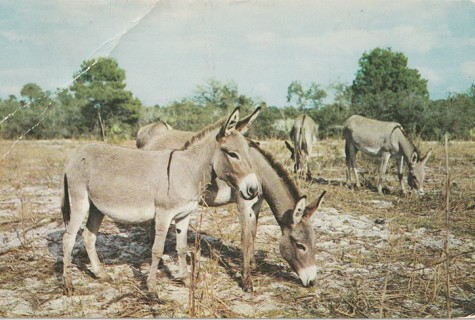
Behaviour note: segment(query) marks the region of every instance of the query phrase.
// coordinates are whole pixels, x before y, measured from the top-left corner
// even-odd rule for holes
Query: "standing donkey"
[[[172,128],[169,124],[161,120],[156,122],[152,123],[140,128],[137,134],[136,144],[137,148],[141,148],[147,144],[151,138],[153,136],[165,131],[169,130],[173,129]]]
[[[351,176],[354,172],[357,187],[361,187],[358,177],[356,165],[356,155],[359,150],[368,155],[381,157],[381,162],[379,170],[378,189],[378,193],[382,195],[382,181],[386,171],[389,159],[392,155],[396,158],[397,164],[398,177],[402,192],[406,193],[403,181],[403,164],[406,160],[409,169],[408,178],[408,184],[417,194],[422,195],[424,194],[423,184],[425,176],[425,165],[431,154],[432,150],[427,153],[425,157],[421,157],[419,152],[412,141],[407,137],[401,125],[395,122],[387,122],[371,119],[358,115],[353,115],[344,122],[343,133],[346,142],[345,147],[347,170],[347,183],[351,184]]]
[[[291,158],[295,161],[294,170],[295,173],[306,173],[307,178],[311,178],[311,172],[307,162],[307,159],[312,153],[313,144],[317,141],[318,129],[318,125],[316,125],[312,118],[306,115],[300,115],[295,121],[290,133],[290,136],[293,146],[287,141],[285,141],[286,146],[291,152]]]
[[[250,264],[255,262],[254,247],[258,217],[263,200],[267,201],[282,232],[279,248],[282,255],[296,273],[304,286],[310,286],[315,283],[317,271],[314,248],[315,234],[311,221],[312,216],[316,211],[322,202],[325,192],[315,201],[308,205],[306,197],[300,195],[298,189],[284,167],[273,159],[271,155],[260,148],[256,143],[250,142],[251,147],[249,151],[253,168],[255,168],[263,193],[259,195],[256,202],[245,201],[236,190],[229,188],[227,184],[219,179],[214,180],[208,187],[204,195],[204,205],[209,206],[218,206],[235,202],[238,206],[241,226],[241,241],[243,253],[243,290],[252,292],[252,281],[250,275]],[[144,148],[146,150],[158,150],[179,148],[195,133],[178,130],[170,130],[154,136]],[[249,116],[244,124],[237,123],[242,133],[249,127],[248,119],[255,119],[258,109]]]
[[[72,289],[71,254],[77,233],[84,218],[89,214],[83,236],[86,249],[95,275],[102,279],[110,279],[110,275],[106,273],[98,258],[95,246],[96,236],[104,215],[124,223],[140,223],[151,220],[155,220],[155,235],[152,250],[152,260],[147,284],[150,291],[156,291],[156,275],[159,262],[163,253],[165,240],[170,223],[175,219],[177,238],[177,247],[180,277],[187,277],[186,260],[187,235],[190,213],[197,208],[202,188],[209,183],[214,175],[239,192],[244,199],[249,200],[256,198],[261,189],[251,165],[248,142],[236,128],[240,110],[236,108],[224,124],[220,123],[219,129],[208,128],[195,135],[180,150],[148,152],[121,147],[99,144],[88,145],[80,150],[67,163],[64,176],[64,194],[62,208],[66,229],[63,238],[63,272],[67,293]]]

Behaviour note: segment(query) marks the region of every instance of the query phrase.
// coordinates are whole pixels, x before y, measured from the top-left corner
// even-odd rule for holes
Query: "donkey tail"
[[[69,195],[68,180],[66,174],[64,174],[63,182],[64,186],[62,201],[61,205],[61,209],[63,217],[64,222],[67,226],[70,220],[70,214],[71,210],[70,205]]]
[[[299,155],[302,151],[302,149],[306,150],[303,147],[303,142],[304,144],[303,137],[306,133],[305,132],[306,130],[304,126],[304,123],[306,116],[305,114],[302,118],[301,124],[300,126],[300,130],[298,131],[297,144],[295,147],[298,151]],[[298,146],[298,150],[297,148],[297,147]]]

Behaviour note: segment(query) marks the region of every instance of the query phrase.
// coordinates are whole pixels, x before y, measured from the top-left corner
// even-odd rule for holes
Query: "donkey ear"
[[[220,134],[225,137],[230,135],[237,125],[239,120],[239,112],[240,108],[236,107],[228,118],[226,122],[222,128]]]
[[[315,213],[320,206],[326,193],[326,191],[323,191],[319,198],[308,206],[306,209],[305,213],[305,217],[310,218],[311,218],[314,213]]]
[[[301,220],[305,212],[306,204],[306,196],[302,196],[297,202],[294,208],[292,215],[292,220],[293,224],[298,224]]]
[[[418,155],[416,151],[414,151],[411,156],[411,157],[410,161],[412,165],[416,164],[418,160]]]
[[[249,146],[252,147],[260,147],[260,142],[255,140],[252,140],[248,138],[247,141],[249,142]]]
[[[425,165],[430,156],[432,152],[432,149],[429,150],[429,151],[423,159],[421,161],[423,166],[424,165]]]
[[[246,117],[242,119],[237,123],[236,130],[241,132],[241,134],[245,134],[249,129],[259,114],[261,110],[261,108],[259,105],[254,111],[253,113]]]

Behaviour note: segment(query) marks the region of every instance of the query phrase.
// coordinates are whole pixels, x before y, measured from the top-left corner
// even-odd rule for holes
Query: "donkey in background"
[[[285,141],[285,145],[291,151],[291,159],[295,162],[294,169],[294,173],[305,173],[310,180],[311,177],[311,172],[308,164],[307,159],[312,153],[313,144],[317,141],[318,129],[318,125],[316,125],[312,118],[306,115],[301,115],[296,118],[290,133],[290,138],[294,147],[287,141]]]
[[[356,155],[359,150],[368,155],[381,157],[381,162],[379,170],[379,176],[377,189],[379,194],[382,194],[382,181],[386,171],[388,162],[391,156],[396,157],[398,177],[402,193],[406,192],[403,182],[403,164],[405,160],[409,168],[408,179],[408,184],[410,188],[420,195],[424,194],[423,184],[425,177],[425,165],[431,154],[432,150],[427,153],[425,157],[421,157],[419,152],[412,141],[407,137],[401,125],[395,122],[388,122],[371,119],[358,115],[353,115],[344,122],[343,133],[345,140],[345,148],[347,171],[347,183],[351,185],[351,175],[354,174],[356,182],[356,187],[361,187],[358,177],[356,165]]]
[[[158,265],[163,253],[166,235],[171,221],[175,219],[179,270],[180,278],[187,278],[186,258],[187,236],[190,213],[197,208],[203,186],[207,185],[215,175],[234,189],[246,200],[252,200],[256,198],[261,189],[251,164],[248,142],[236,128],[240,110],[236,108],[224,124],[220,123],[218,129],[211,127],[193,136],[181,150],[148,152],[121,147],[102,144],[93,144],[83,147],[67,162],[64,175],[64,191],[62,209],[66,230],[63,237],[63,275],[67,294],[72,290],[71,254],[77,233],[85,217],[89,214],[83,234],[84,242],[95,276],[105,280],[110,280],[110,276],[104,269],[99,260],[95,247],[96,237],[104,215],[123,223],[139,223],[155,220],[155,235],[152,250],[152,260],[147,281],[147,285],[150,291],[156,291],[156,276]]]
[[[263,194],[258,196],[254,204],[250,201],[245,201],[240,194],[218,178],[209,185],[204,195],[204,206],[218,206],[235,202],[238,206],[241,228],[241,243],[243,254],[243,290],[252,292],[252,280],[250,274],[251,263],[255,263],[254,247],[257,225],[260,209],[264,199],[268,203],[275,218],[281,228],[282,236],[279,246],[281,254],[296,273],[304,286],[310,286],[315,284],[317,272],[314,249],[315,233],[311,221],[312,216],[318,209],[323,199],[325,192],[322,193],[318,199],[311,203],[307,203],[307,199],[299,193],[298,189],[286,170],[280,163],[276,162],[270,154],[259,148],[258,144],[250,141],[250,148],[249,152],[253,167],[256,171],[260,183],[262,187]],[[148,144],[144,146],[144,150],[159,150],[180,148],[195,133],[178,130],[170,130],[159,134],[152,137]],[[257,108],[255,112],[245,119],[244,123],[239,122],[237,126],[243,134],[255,118],[261,108]]]
[[[137,134],[136,144],[137,148],[141,148],[147,144],[151,138],[153,136],[161,133],[162,132],[173,129],[169,124],[161,120],[156,122],[152,123],[140,128]]]

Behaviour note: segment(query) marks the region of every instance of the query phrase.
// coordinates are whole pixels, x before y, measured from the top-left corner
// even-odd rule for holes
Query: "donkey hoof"
[[[244,285],[243,287],[243,291],[246,292],[250,293],[254,291],[252,284],[248,284],[250,285]]]
[[[74,290],[73,287],[69,286],[64,286],[63,289],[63,294],[68,297],[74,296],[73,295]]]
[[[247,281],[243,281],[243,291],[246,292],[252,292],[254,291],[252,282],[249,278]]]
[[[74,289],[71,282],[64,280],[62,287],[63,291],[63,294],[67,296],[67,297],[71,297],[73,295]]]
[[[63,274],[63,278],[62,281],[61,286],[63,289],[65,295],[70,296],[73,290],[72,277],[73,276],[69,273],[65,273],[67,274]]]

